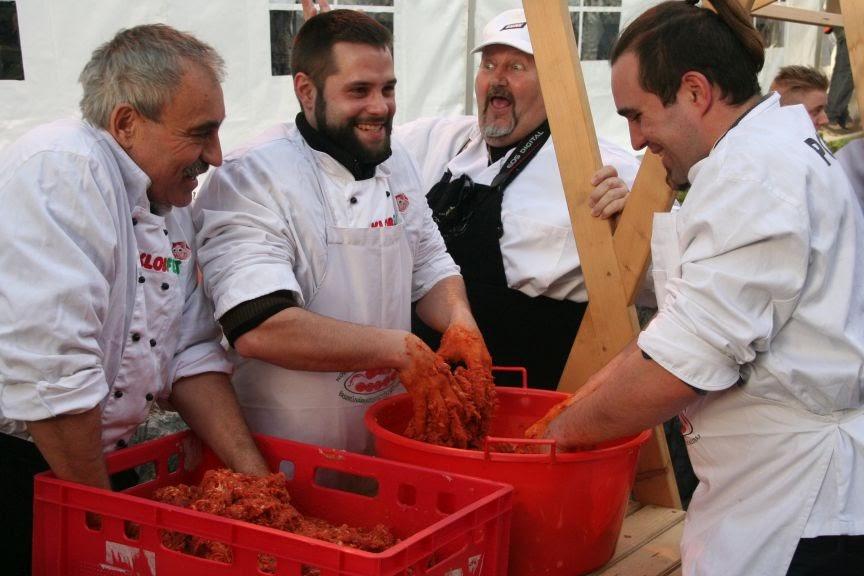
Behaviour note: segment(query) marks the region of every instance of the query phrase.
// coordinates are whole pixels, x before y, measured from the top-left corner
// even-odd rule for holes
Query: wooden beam
[[[750,8],[751,12],[762,8],[776,2],[778,0],[755,0],[752,4]]]
[[[864,115],[864,4],[859,0],[840,0],[841,11],[844,19],[848,24],[845,28],[847,45],[855,88],[856,98],[860,114]]]
[[[666,183],[666,170],[658,156],[647,150],[626,206],[619,220],[613,243],[628,304],[633,304],[644,277],[650,256],[650,244],[654,212],[668,212],[674,200],[674,193]],[[597,351],[594,347],[595,337],[594,316],[597,309],[592,300],[587,309],[557,389],[568,392],[575,392],[589,377],[600,369],[606,362],[600,359]]]
[[[593,217],[587,203],[593,188],[589,177],[602,166],[600,155],[566,0],[524,0],[524,6],[551,132],[587,291],[595,309],[601,312],[595,315],[594,324],[598,352],[604,365],[632,340],[635,326],[621,279],[613,245],[610,222]]]
[[[590,366],[595,371],[607,363],[635,337],[639,329],[631,299],[623,281],[609,222],[592,217],[587,203],[591,190],[590,177],[602,164],[566,0],[523,0],[545,105],[583,273],[593,312],[590,318]],[[634,491],[645,503],[681,506],[662,429],[642,453],[638,478]],[[650,232],[628,225],[623,216],[622,245],[635,248],[639,242],[645,255],[632,273],[636,276],[644,274],[644,262],[650,249]],[[631,273],[625,264],[624,274]],[[626,240],[631,233],[633,240]]]
[[[629,303],[633,303],[642,284],[650,257],[650,244],[654,212],[668,212],[674,200],[674,193],[666,182],[666,171],[659,156],[647,151],[641,165],[625,209],[620,218],[613,240],[622,279]],[[639,470],[634,488],[634,495],[640,502],[680,509],[681,503],[662,426],[656,426],[649,442],[640,451]],[[560,391],[575,392],[594,373],[602,366],[595,344],[593,318],[595,309],[593,304],[589,304],[558,386]]]
[[[822,26],[843,27],[843,16],[834,13],[813,11],[809,10],[785,6],[770,5],[751,12],[753,16],[769,19],[804,24],[808,24]]]

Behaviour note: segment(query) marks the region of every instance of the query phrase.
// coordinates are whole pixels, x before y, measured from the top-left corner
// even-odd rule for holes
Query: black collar
[[[315,150],[329,155],[348,170],[357,181],[369,179],[374,176],[378,164],[364,163],[326,136],[319,132],[308,123],[303,112],[299,112],[296,118],[296,125],[301,135],[309,146]]]

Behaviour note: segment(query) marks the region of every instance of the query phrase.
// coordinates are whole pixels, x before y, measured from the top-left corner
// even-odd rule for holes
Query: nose
[[[637,123],[633,122],[629,122],[628,125],[630,134],[631,144],[634,150],[640,150],[646,147],[648,142]]]
[[[822,128],[828,124],[829,124],[829,119],[825,111],[821,111],[817,116],[814,121],[815,126],[817,130]]]
[[[214,132],[207,140],[202,151],[201,158],[206,163],[211,166],[217,167],[221,165],[223,160],[220,140],[217,132]]]
[[[371,94],[366,107],[366,112],[372,116],[389,116],[391,108],[395,101],[394,97],[381,91],[376,91]]]

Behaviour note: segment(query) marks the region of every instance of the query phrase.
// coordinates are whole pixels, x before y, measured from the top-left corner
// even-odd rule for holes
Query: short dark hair
[[[792,65],[780,68],[772,83],[772,87],[776,86],[780,91],[785,92],[786,90],[807,92],[805,91],[818,90],[827,92],[829,85],[829,81],[826,75],[817,69],[805,66],[797,65]]]
[[[640,86],[646,91],[657,95],[666,107],[675,102],[682,76],[689,71],[699,72],[720,89],[723,100],[731,105],[740,105],[761,92],[757,76],[764,63],[764,41],[753,25],[749,15],[737,0],[711,0],[716,12],[695,6],[693,0],[684,2],[673,0],[657,5],[643,13],[623,31],[613,48],[610,60],[613,65],[624,53],[632,52],[638,57]]]
[[[335,72],[331,49],[337,42],[344,42],[368,45],[393,51],[393,39],[389,30],[373,18],[359,11],[342,9],[321,13],[309,19],[300,29],[294,39],[291,57],[291,74],[303,73],[309,76],[317,88],[322,88],[326,77]]]

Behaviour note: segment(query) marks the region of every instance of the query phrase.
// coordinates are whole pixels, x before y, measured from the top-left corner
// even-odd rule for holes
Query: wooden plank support
[[[849,54],[857,103],[860,113],[864,115],[864,3],[860,0],[840,0],[840,6],[843,17],[847,24],[845,28],[847,45]]]
[[[613,244],[618,261],[620,273],[628,303],[632,305],[643,282],[650,257],[650,244],[653,222],[653,214],[657,212],[668,212],[674,200],[674,193],[666,183],[666,171],[659,156],[646,151],[626,206],[619,219],[613,240]],[[594,313],[597,309],[592,301],[588,306],[558,387],[560,391],[574,392],[605,364],[594,346],[595,340]]]
[[[755,0],[750,7],[751,11],[757,10],[764,7],[774,3],[778,0]]]
[[[769,19],[804,24],[824,26],[843,27],[844,19],[842,15],[828,12],[820,12],[786,6],[769,5],[752,12],[753,16]]]
[[[592,303],[604,313],[595,315],[594,327],[599,351],[605,364],[633,339],[634,326],[613,246],[610,222],[593,217],[587,203],[593,188],[589,179],[602,164],[566,0],[523,0],[540,82],[572,225],[587,290]]]
[[[631,303],[644,271],[650,249],[651,220],[653,212],[667,209],[671,203],[671,193],[665,183],[665,171],[657,159],[649,160],[646,166],[656,175],[662,170],[659,199],[646,193],[646,204],[656,203],[666,206],[643,213],[645,220],[639,218],[640,208],[628,206],[636,199],[632,195],[619,224],[620,250],[616,249],[609,222],[592,217],[586,202],[592,190],[589,178],[602,164],[566,0],[523,0],[543,95],[584,277],[593,312],[588,318],[583,347],[578,348],[571,370],[582,361],[586,362],[579,384],[614,357],[638,334],[639,326]],[[658,426],[650,443],[642,452],[635,494],[644,503],[680,507],[680,501],[662,428]],[[620,254],[624,265],[622,269],[616,254]],[[575,381],[567,388],[578,388]]]

